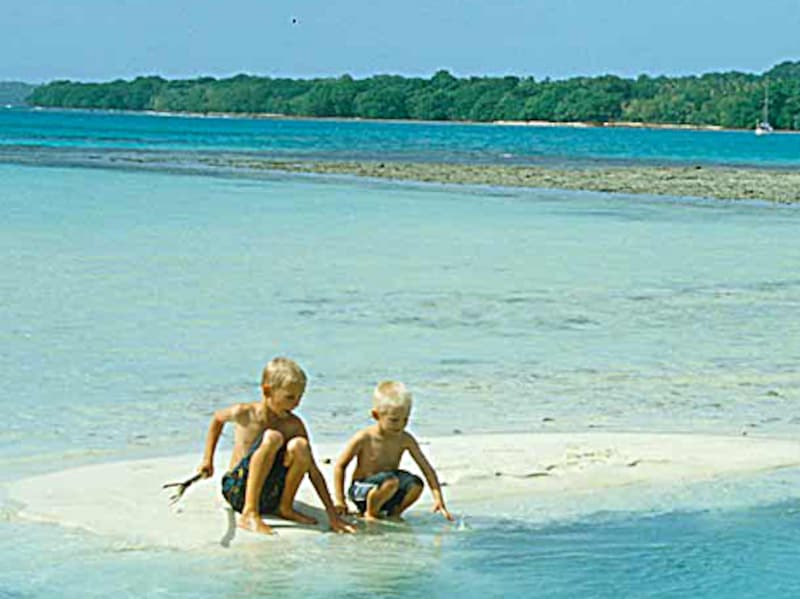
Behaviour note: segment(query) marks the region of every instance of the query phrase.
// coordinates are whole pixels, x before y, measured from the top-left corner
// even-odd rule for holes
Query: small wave
[[[589,318],[581,316],[571,317],[564,320],[564,323],[568,325],[577,325],[581,326],[586,325],[599,325],[600,323]]]

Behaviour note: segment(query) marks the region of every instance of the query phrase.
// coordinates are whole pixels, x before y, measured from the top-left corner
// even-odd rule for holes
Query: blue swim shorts
[[[222,477],[222,494],[236,512],[241,513],[245,502],[246,488],[250,462],[253,454],[259,447],[263,437],[262,433],[247,453],[238,464]],[[285,484],[287,469],[284,463],[286,451],[285,445],[280,448],[275,457],[272,467],[265,480],[259,502],[259,514],[270,514],[275,512],[279,504]]]
[[[366,511],[366,504],[367,496],[372,489],[380,486],[385,480],[395,477],[399,480],[398,491],[382,506],[381,511],[390,514],[401,505],[408,491],[415,485],[423,486],[422,478],[404,470],[392,470],[378,473],[359,480],[354,480],[348,491],[348,496],[362,514]]]

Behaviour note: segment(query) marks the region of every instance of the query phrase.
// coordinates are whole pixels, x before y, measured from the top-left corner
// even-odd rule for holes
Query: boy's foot
[[[378,522],[381,518],[377,515],[372,515],[368,512],[364,512],[363,517],[365,521],[370,522]]]
[[[240,517],[238,527],[249,531],[264,534],[271,535],[275,534],[272,528],[265,523],[258,514],[243,514]]]
[[[310,516],[301,513],[292,509],[286,510],[278,509],[276,515],[284,519],[296,522],[303,524],[314,525],[318,524],[318,520]]]

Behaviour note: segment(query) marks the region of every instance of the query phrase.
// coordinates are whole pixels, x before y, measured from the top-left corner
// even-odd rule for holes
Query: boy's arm
[[[434,469],[421,450],[416,440],[413,436],[407,433],[407,448],[412,457],[420,468],[427,481],[434,499],[434,503],[432,511],[441,513],[448,520],[452,521],[455,519],[446,508],[438,477]]]
[[[348,513],[344,490],[345,482],[345,475],[347,467],[360,450],[361,442],[363,436],[359,433],[354,436],[349,440],[342,453],[339,457],[334,467],[334,478],[335,508],[338,513],[343,514]]]
[[[313,451],[311,451],[311,463],[308,472],[310,480],[318,496],[322,502],[328,517],[330,527],[335,532],[355,532],[355,528],[340,517],[332,502],[326,482],[314,458]],[[307,431],[303,425],[302,436],[308,439]]]
[[[236,404],[228,408],[216,411],[212,417],[208,429],[205,446],[204,455],[201,464],[197,470],[206,478],[213,476],[214,470],[213,463],[214,455],[217,444],[225,423],[231,421],[240,421],[244,416],[247,408],[242,404]]]

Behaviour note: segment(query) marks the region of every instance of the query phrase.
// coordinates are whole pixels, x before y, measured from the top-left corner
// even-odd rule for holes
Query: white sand
[[[422,440],[423,449],[438,470],[449,507],[470,515],[488,502],[507,498],[533,503],[587,491],[597,493],[627,485],[669,486],[681,483],[800,465],[800,444],[794,441],[720,436],[586,433],[568,434],[461,435]],[[267,517],[266,521],[280,533],[275,537],[264,537],[236,529],[233,516],[219,493],[219,479],[227,463],[228,455],[217,455],[217,473],[212,481],[201,481],[190,488],[176,507],[169,507],[169,491],[161,491],[161,484],[190,477],[199,461],[199,454],[82,467],[17,481],[8,489],[11,499],[23,505],[18,514],[21,519],[55,523],[113,537],[128,546],[158,546],[184,549],[261,542],[282,542],[317,536],[321,527],[303,527]],[[330,485],[332,481],[332,465],[341,444],[322,444],[315,447],[315,455]],[[325,518],[310,483],[305,479],[298,495],[298,508]],[[430,495],[426,492],[416,510],[430,507]],[[419,472],[410,459],[402,467]]]

